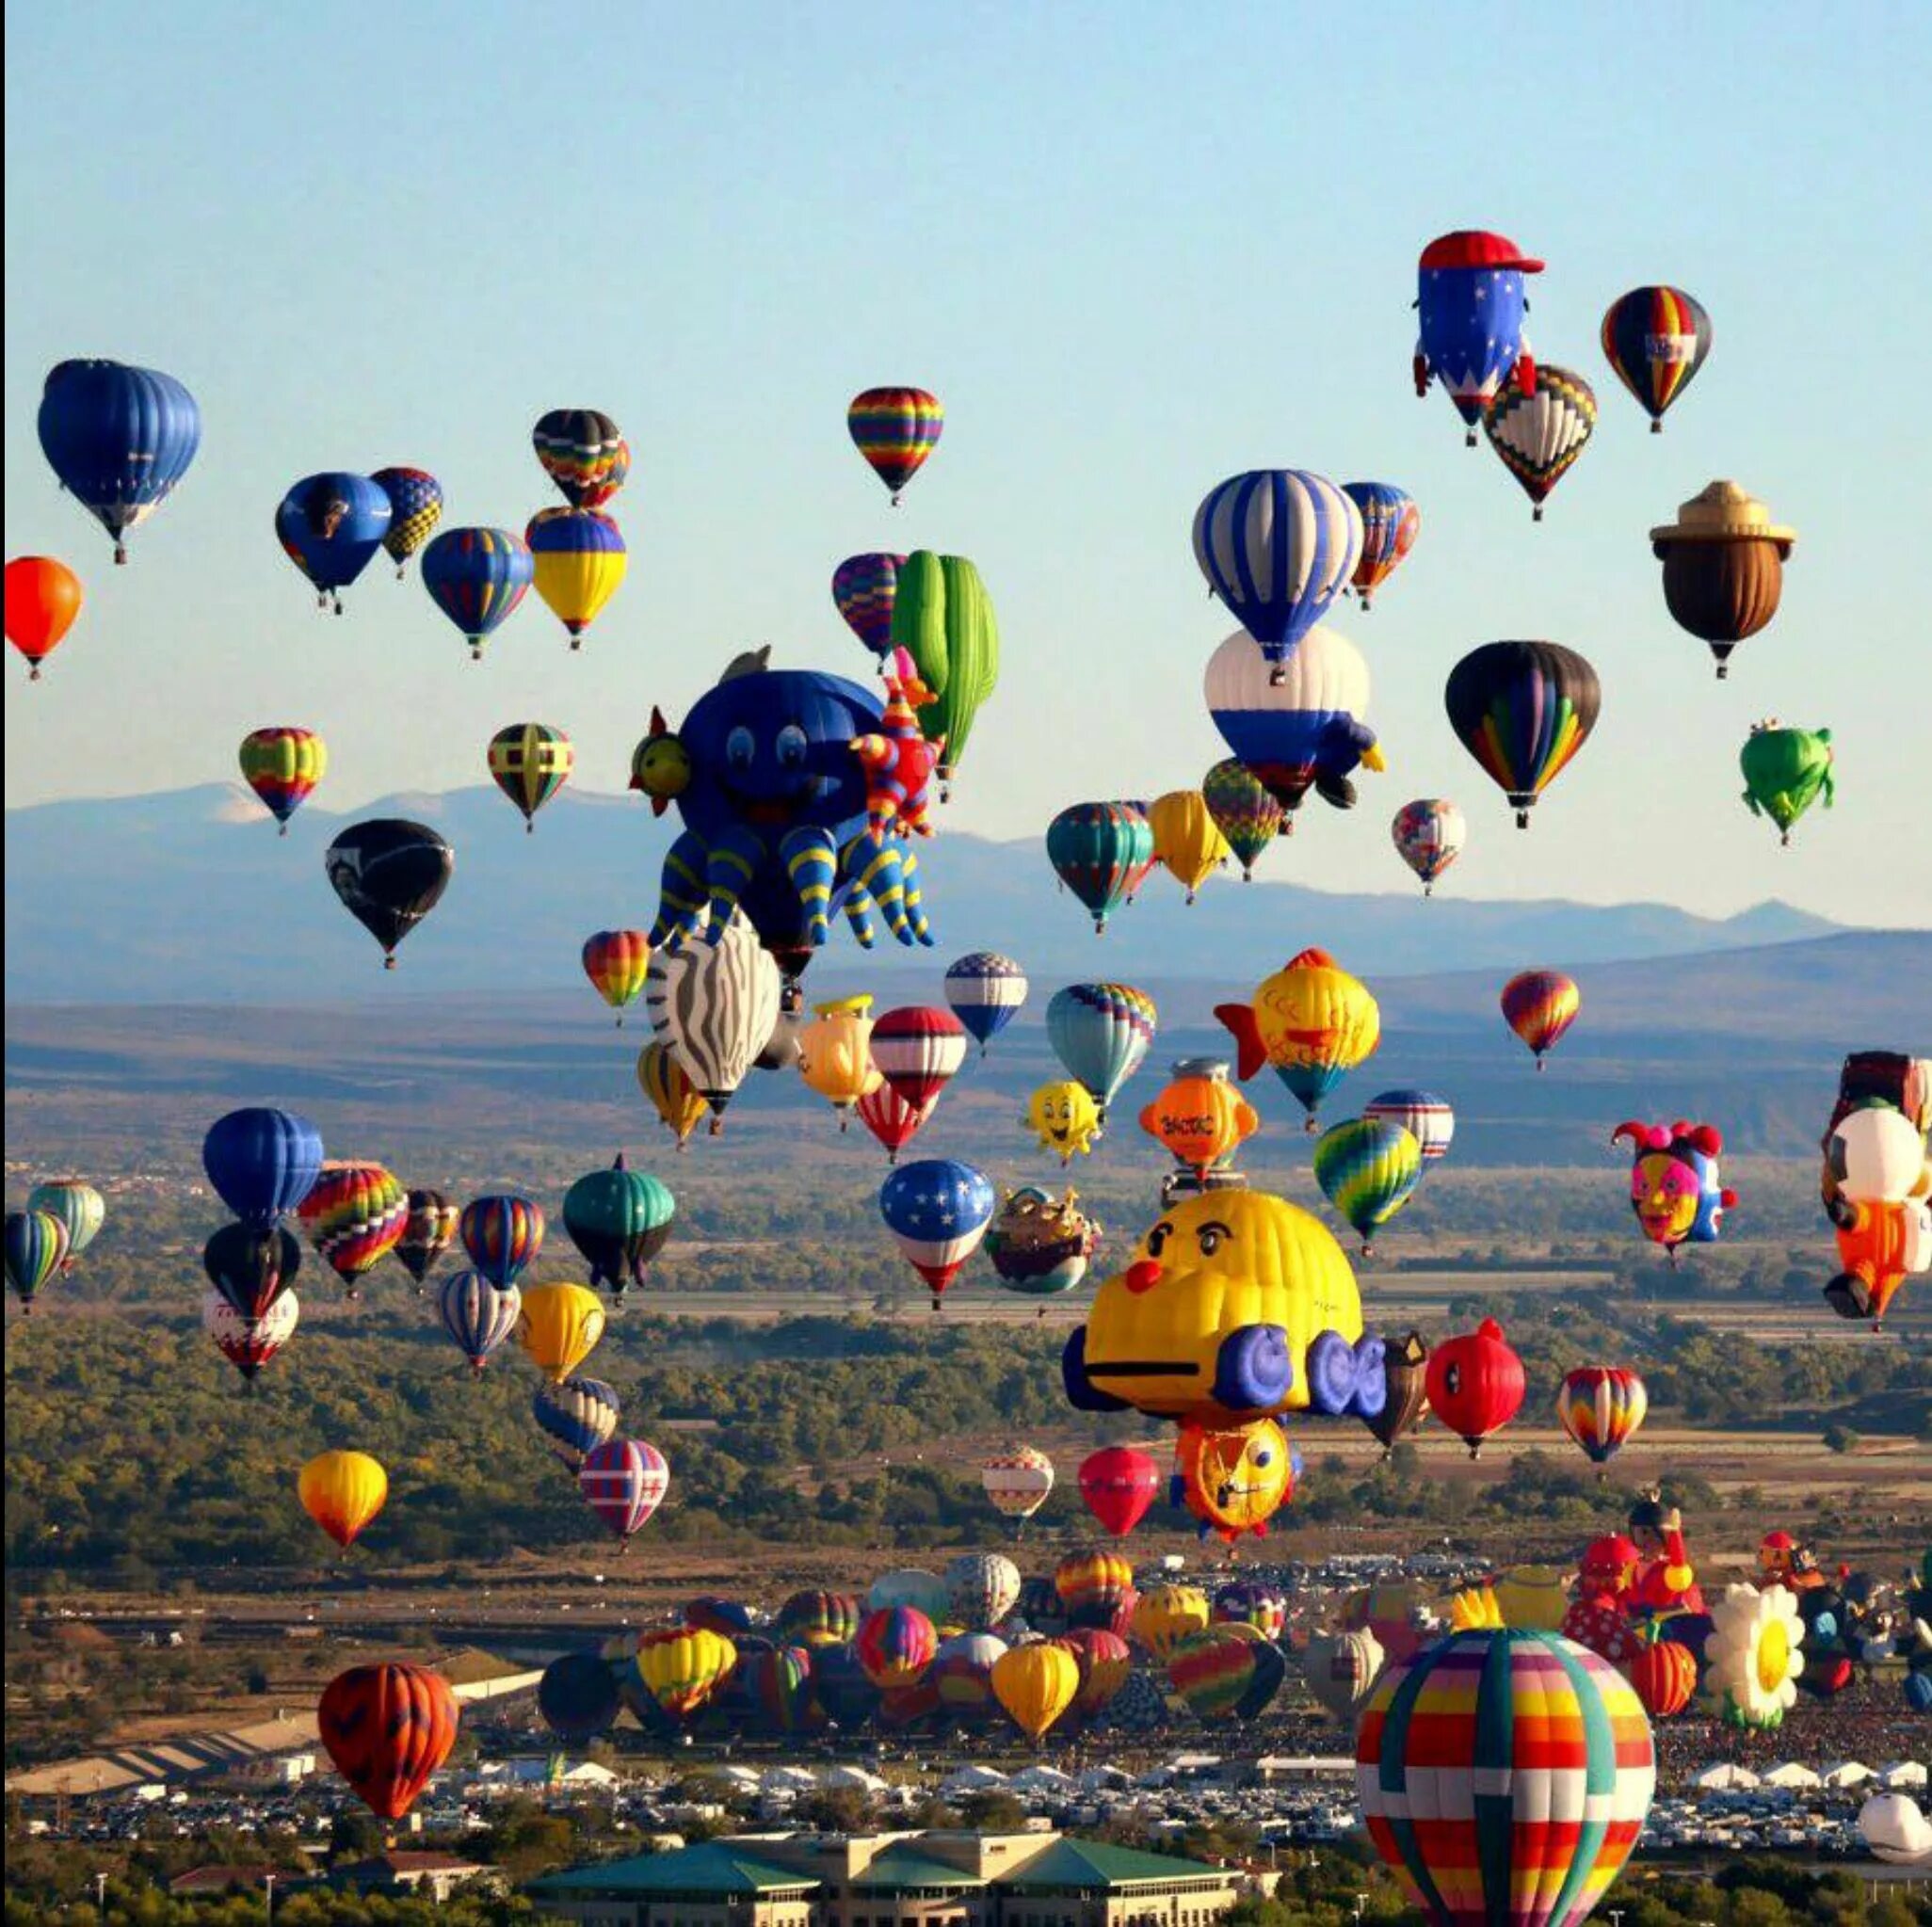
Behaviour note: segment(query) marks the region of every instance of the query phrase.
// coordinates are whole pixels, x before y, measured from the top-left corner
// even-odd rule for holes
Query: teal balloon
[[[1154,860],[1154,835],[1149,820],[1137,805],[1127,802],[1093,802],[1075,805],[1060,812],[1049,827],[1046,842],[1048,858],[1059,878],[1093,916],[1097,930],[1103,930],[1110,912],[1131,897]]]
[[[1373,1231],[1393,1217],[1415,1189],[1421,1175],[1423,1160],[1420,1143],[1405,1126],[1378,1117],[1361,1117],[1331,1127],[1317,1139],[1312,1155],[1313,1174],[1333,1209],[1361,1236],[1363,1255],[1369,1254]]]
[[[652,1174],[630,1169],[621,1152],[611,1167],[581,1176],[566,1193],[563,1210],[564,1227],[590,1266],[590,1283],[620,1293],[632,1283],[642,1284],[644,1270],[668,1240],[676,1205],[669,1188]]]
[[[1047,1007],[1046,1021],[1050,1044],[1068,1075],[1085,1086],[1103,1111],[1144,1059],[1156,1030],[1157,1014],[1152,999],[1132,987],[1114,982],[1071,985],[1055,992]]]

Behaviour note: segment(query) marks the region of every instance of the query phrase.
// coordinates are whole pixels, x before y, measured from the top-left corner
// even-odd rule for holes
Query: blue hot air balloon
[[[490,1357],[512,1336],[521,1313],[521,1293],[515,1285],[502,1290],[475,1270],[463,1270],[446,1278],[439,1293],[440,1314],[446,1332],[467,1357],[474,1373],[480,1376]]]
[[[1295,647],[1349,584],[1362,553],[1362,514],[1349,495],[1328,478],[1298,470],[1248,472],[1222,482],[1204,498],[1195,517],[1193,538],[1197,561],[1210,586],[1259,645],[1277,680]]]
[[[1117,983],[1082,983],[1055,991],[1047,1007],[1046,1021],[1051,1047],[1070,1076],[1086,1087],[1104,1116],[1106,1106],[1144,1059],[1156,1029],[1157,1014],[1153,1001],[1135,988]]]
[[[893,1169],[880,1189],[879,1203],[882,1218],[910,1262],[931,1288],[934,1309],[938,1309],[942,1294],[981,1243],[994,1212],[994,1189],[984,1173],[955,1159],[920,1160]]]
[[[1521,335],[1526,304],[1523,276],[1541,272],[1544,263],[1523,255],[1505,236],[1484,231],[1459,231],[1435,238],[1420,254],[1418,275],[1419,338],[1414,361],[1417,394],[1425,398],[1431,381],[1441,381],[1468,427],[1467,446],[1476,446],[1474,428],[1505,379],[1518,370],[1526,394],[1535,391],[1535,365]]]
[[[1017,1016],[1028,992],[1028,981],[1022,966],[1012,958],[993,952],[974,952],[954,961],[944,976],[944,992],[952,1011],[980,1045],[982,1056],[990,1041]]]
[[[480,660],[484,642],[515,610],[534,581],[534,557],[522,538],[508,530],[484,527],[464,527],[443,531],[425,550],[420,567],[424,586],[443,614],[461,630],[470,645],[473,659]]]
[[[201,422],[198,406],[186,388],[170,375],[104,360],[75,360],[58,363],[47,376],[38,423],[41,449],[62,485],[115,538],[115,562],[125,563],[124,534],[155,510],[186,473],[200,446]]]
[[[574,1474],[588,1452],[614,1436],[621,1413],[617,1392],[607,1382],[588,1376],[571,1376],[556,1384],[543,1383],[532,1397],[534,1421],[553,1442],[552,1449]]]
[[[372,477],[343,471],[311,475],[294,485],[276,510],[276,535],[289,557],[317,590],[318,606],[342,610],[340,589],[353,583],[386,540],[394,512],[389,491]]]
[[[282,1216],[299,1205],[315,1183],[323,1163],[323,1144],[315,1128],[304,1118],[277,1109],[251,1107],[232,1112],[219,1118],[205,1135],[202,1153],[204,1169],[215,1191],[243,1223],[262,1230],[272,1229]]]

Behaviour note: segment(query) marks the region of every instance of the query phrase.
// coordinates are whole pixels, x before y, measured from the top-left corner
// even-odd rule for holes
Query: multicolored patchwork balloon
[[[1533,521],[1543,521],[1543,503],[1579,458],[1594,432],[1598,410],[1595,393],[1579,374],[1548,364],[1537,370],[1533,388],[1525,387],[1515,375],[1506,381],[1483,414],[1483,427],[1491,446],[1534,504]]]
[[[391,467],[377,471],[370,478],[385,491],[392,508],[391,521],[381,545],[396,565],[396,579],[403,579],[406,561],[427,543],[442,518],[444,505],[443,490],[435,476],[419,468]]]
[[[840,615],[863,646],[882,661],[893,649],[892,627],[899,570],[908,559],[906,555],[885,552],[870,552],[850,556],[838,565],[831,579],[831,595]]]
[[[908,386],[889,386],[864,390],[850,402],[847,413],[847,429],[856,447],[889,490],[895,506],[903,490],[938,444],[943,429],[944,410],[940,399],[925,390]]]

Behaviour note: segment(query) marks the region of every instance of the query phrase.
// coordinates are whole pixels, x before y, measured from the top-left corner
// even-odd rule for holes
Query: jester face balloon
[[[881,731],[877,700],[854,682],[813,671],[771,669],[763,650],[736,659],[673,736],[654,715],[653,731],[634,758],[633,784],[661,801],[675,799],[685,827],[666,857],[653,945],[702,933],[716,942],[735,907],[745,912],[764,945],[794,977],[829,937],[830,918],[841,907],[862,946],[873,943],[875,909],[905,945],[929,942],[911,847],[894,837],[877,843],[866,834],[867,774],[853,743]]]
[[[1085,1086],[1069,1079],[1039,1085],[1030,1096],[1024,1120],[1042,1148],[1058,1154],[1064,1166],[1074,1154],[1088,1155],[1103,1131],[1099,1106]]]
[[[1613,1134],[1613,1144],[1629,1139],[1634,1151],[1631,1187],[1632,1204],[1646,1236],[1672,1254],[1685,1242],[1713,1243],[1718,1236],[1722,1212],[1735,1204],[1737,1195],[1720,1184],[1717,1161],[1722,1149],[1721,1134],[1712,1126],[1680,1120],[1666,1127],[1627,1120]]]
[[[1212,1534],[1229,1543],[1245,1534],[1265,1536],[1269,1519],[1292,1496],[1300,1463],[1278,1423],[1265,1420],[1235,1430],[1221,1430],[1185,1423],[1181,1430],[1177,1455],[1184,1505],[1199,1522],[1202,1537]]]

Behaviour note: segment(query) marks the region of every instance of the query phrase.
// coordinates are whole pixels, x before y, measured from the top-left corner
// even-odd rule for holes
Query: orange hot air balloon
[[[388,1491],[387,1472],[378,1461],[369,1454],[353,1451],[329,1451],[312,1459],[301,1468],[297,1487],[301,1504],[321,1530],[346,1550],[384,1505]]]
[[[1174,1064],[1171,1081],[1139,1115],[1140,1127],[1164,1147],[1197,1184],[1206,1184],[1211,1169],[1224,1167],[1236,1149],[1261,1127],[1259,1116],[1230,1082],[1228,1064],[1211,1059],[1186,1059]]]
[[[460,1713],[451,1687],[441,1676],[411,1663],[355,1666],[337,1676],[326,1688],[316,1710],[320,1737],[335,1767],[360,1799],[380,1818],[391,1822],[403,1818],[447,1757],[457,1737]]]
[[[4,582],[5,629],[8,638],[31,666],[30,681],[40,680],[40,664],[61,642],[78,615],[84,598],[80,581],[64,564],[48,557],[27,554],[6,564]]]
[[[1504,1016],[1512,1030],[1533,1052],[1538,1071],[1542,1071],[1544,1056],[1575,1022],[1581,1007],[1581,991],[1573,979],[1559,971],[1535,970],[1519,973],[1505,986],[1500,1001]]]

